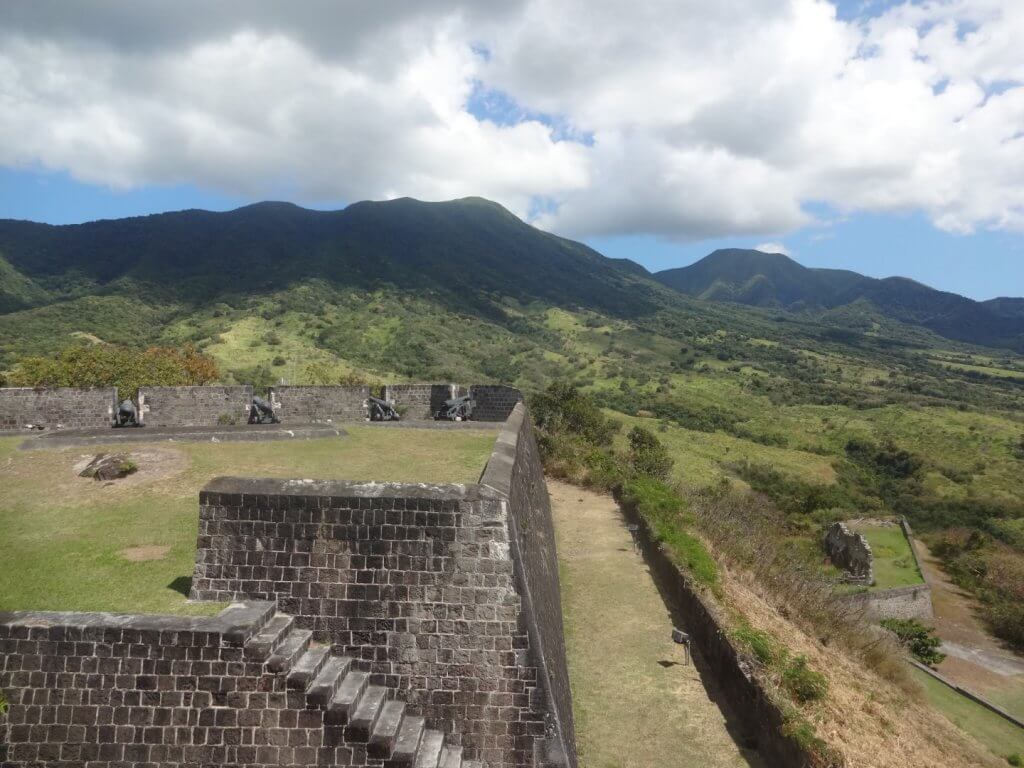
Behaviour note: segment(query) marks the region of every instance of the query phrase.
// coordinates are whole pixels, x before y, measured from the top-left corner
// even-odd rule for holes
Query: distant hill
[[[422,292],[436,292],[452,305],[479,304],[480,293],[495,292],[521,300],[537,299],[627,314],[650,310],[648,293],[658,289],[637,264],[608,259],[584,245],[543,232],[525,223],[497,204],[476,197],[431,204],[406,198],[383,202],[359,202],[337,212],[310,211],[288,203],[265,202],[222,213],[194,210],[68,226],[54,226],[22,221],[0,220],[0,313],[90,294],[126,294],[151,302],[155,300],[201,303],[232,295],[260,293],[306,279],[320,279],[336,285],[371,287],[384,284]]]
[[[653,277],[663,284],[685,294],[702,299],[809,312],[830,312],[853,309],[868,320],[873,313],[904,323],[925,327],[944,337],[989,346],[1024,350],[1024,299],[1005,298],[979,302],[951,293],[936,290],[909,279],[898,277],[878,279],[843,270],[808,268],[782,254],[740,249],[725,249],[716,251],[691,266],[658,272]]]

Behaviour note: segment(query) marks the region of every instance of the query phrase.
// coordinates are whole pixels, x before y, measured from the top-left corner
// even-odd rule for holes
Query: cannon
[[[114,428],[131,427],[137,427],[141,425],[138,419],[138,410],[132,399],[126,399],[119,404],[113,423]]]
[[[475,401],[468,395],[446,400],[443,407],[438,410],[434,415],[435,420],[439,420],[460,421],[469,420],[475,407]]]
[[[248,424],[274,424],[281,422],[275,411],[273,403],[256,396],[253,396],[249,411]]]
[[[399,420],[399,415],[392,404],[386,400],[370,396],[369,399],[369,417],[371,421],[392,421]]]

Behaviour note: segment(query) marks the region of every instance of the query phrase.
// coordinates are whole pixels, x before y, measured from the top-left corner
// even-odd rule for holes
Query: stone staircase
[[[356,669],[350,657],[332,655],[329,648],[312,644],[312,632],[295,627],[293,617],[276,612],[245,644],[245,655],[255,660],[264,660],[267,671],[276,675],[285,675],[288,688],[305,692],[308,708],[323,710],[325,727],[343,727],[345,742],[365,744],[368,756],[385,761],[388,766],[408,766],[412,768],[484,768],[481,763],[462,759],[462,747],[446,744],[443,732],[425,727],[425,718],[408,714],[405,703],[394,699],[392,690],[370,684],[369,673]]]

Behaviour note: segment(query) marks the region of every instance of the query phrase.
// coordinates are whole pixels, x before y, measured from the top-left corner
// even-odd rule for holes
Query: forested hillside
[[[1014,591],[1024,578],[1020,477],[1024,466],[1024,359],[1011,352],[948,340],[929,328],[879,311],[881,292],[906,285],[884,281],[852,303],[799,312],[696,299],[659,283],[632,262],[607,259],[586,246],[535,230],[495,204],[476,199],[430,204],[404,199],[381,203],[360,203],[338,212],[317,212],[270,202],[222,214],[194,211],[65,227],[0,221],[0,363],[9,383],[46,384],[31,378],[47,367],[18,363],[27,356],[50,356],[69,345],[194,346],[217,360],[224,380],[254,383],[414,380],[507,381],[534,393],[559,380],[591,393],[624,424],[649,426],[675,457],[675,480],[698,488],[726,481],[766,492],[785,513],[794,533],[813,541],[822,523],[840,516],[903,513],[934,543],[949,533],[948,560],[960,579],[987,599],[992,623],[1003,636],[1024,645],[1024,613]],[[766,276],[785,304],[800,303],[808,290],[791,264],[775,260],[778,271]],[[845,295],[861,282],[853,272],[814,275],[814,286]],[[1009,323],[1020,322],[1017,300],[1003,300],[985,310]],[[743,254],[730,261],[742,283]],[[904,313],[911,321],[922,308],[911,302]]]

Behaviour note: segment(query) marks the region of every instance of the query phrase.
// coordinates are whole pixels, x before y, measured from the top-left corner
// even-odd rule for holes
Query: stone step
[[[318,647],[312,647],[305,651],[294,664],[287,677],[287,688],[306,691],[320,672],[330,655],[329,647],[322,646]]]
[[[287,672],[293,665],[307,650],[312,638],[312,632],[308,630],[297,629],[293,628],[273,652],[267,660],[267,669],[274,674],[281,674]]]
[[[424,733],[418,752],[415,759],[414,768],[439,768],[439,764],[441,753],[444,743],[444,734],[440,731],[429,729]]]
[[[358,738],[364,740],[369,739],[384,705],[387,694],[385,687],[371,685],[366,688],[350,718],[350,724],[353,734]]]
[[[369,674],[356,670],[351,670],[340,685],[327,711],[326,720],[329,724],[337,725],[349,722],[359,704],[361,698],[369,685]]]
[[[375,757],[389,758],[392,754],[406,708],[405,702],[388,701],[383,703],[368,740],[368,754]],[[357,720],[359,713],[357,708],[356,718],[352,723],[354,729],[357,725]],[[369,690],[363,698],[364,702],[370,697]]]
[[[246,656],[255,659],[266,659],[269,654],[274,651],[291,629],[294,621],[293,617],[283,614],[277,614],[270,619],[259,632],[255,633],[246,643],[244,647]]]
[[[324,665],[320,672],[311,684],[307,691],[307,700],[311,705],[323,707],[328,706],[350,668],[353,659],[346,657],[330,657]]]
[[[425,731],[425,718],[416,716],[405,716],[402,721],[395,742],[394,748],[391,755],[391,760],[397,762],[411,764],[414,760]]]
[[[442,750],[440,760],[439,768],[462,768],[463,764],[462,759],[462,747],[456,746],[445,746]]]

